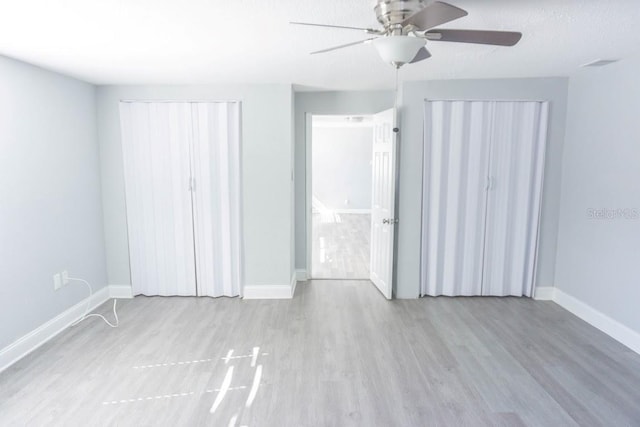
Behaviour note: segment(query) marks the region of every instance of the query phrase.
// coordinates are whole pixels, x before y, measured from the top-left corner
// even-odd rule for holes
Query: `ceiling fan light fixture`
[[[424,39],[411,36],[391,35],[392,36],[382,37],[373,40],[373,44],[383,61],[391,64],[398,68],[403,65],[412,61],[416,56],[419,50],[426,45],[426,40]]]

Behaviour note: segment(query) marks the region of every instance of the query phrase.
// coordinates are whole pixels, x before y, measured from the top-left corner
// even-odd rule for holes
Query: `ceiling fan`
[[[416,63],[432,56],[425,46],[428,41],[436,41],[483,44],[503,46],[513,46],[518,43],[522,36],[520,32],[447,29],[436,29],[436,27],[468,15],[466,11],[450,4],[438,1],[420,0],[378,0],[374,9],[378,22],[384,27],[380,29],[298,22],[291,22],[291,24],[363,31],[367,34],[375,36],[362,40],[313,52],[311,54],[319,54],[365,43],[372,43],[384,61],[390,63],[398,68],[407,63]]]

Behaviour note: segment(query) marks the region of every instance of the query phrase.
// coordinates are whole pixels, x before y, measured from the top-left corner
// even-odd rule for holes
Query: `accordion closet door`
[[[494,107],[494,114],[487,196],[487,217],[485,235],[482,295],[497,296],[525,296],[532,297],[533,293],[537,252],[547,126],[548,107],[546,103],[536,102],[495,102]]]
[[[125,178],[130,265],[133,294],[169,296],[238,296],[241,291],[240,167],[240,105],[236,102],[207,103],[203,102],[121,102],[120,107]]]
[[[488,295],[503,296],[531,296],[534,284],[547,127],[547,102],[448,101],[427,101],[425,107],[425,149],[424,154],[421,271],[421,295],[472,296]]]
[[[125,175],[127,218],[131,277],[133,295],[187,296],[196,295],[193,220],[191,205],[190,178],[190,149],[192,134],[190,105],[185,103],[134,103],[120,103],[124,167]]]
[[[242,271],[241,266],[241,239],[240,120],[240,103],[194,103],[192,107],[193,127],[193,209],[196,250],[195,254],[197,294],[207,296],[236,296],[241,294]]]
[[[422,265],[422,295],[479,295],[483,272],[484,229],[486,217],[486,190],[490,148],[492,107],[484,102],[428,102],[426,106],[425,123],[425,136],[430,136],[426,139],[423,188]]]

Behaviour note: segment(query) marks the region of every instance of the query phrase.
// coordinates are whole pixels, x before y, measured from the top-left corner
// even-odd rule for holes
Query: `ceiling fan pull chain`
[[[399,73],[400,67],[396,65],[395,70],[395,91],[394,108],[397,110],[399,107]]]

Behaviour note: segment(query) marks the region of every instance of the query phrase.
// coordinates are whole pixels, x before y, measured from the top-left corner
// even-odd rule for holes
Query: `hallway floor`
[[[370,250],[371,218],[370,214],[352,214],[314,213],[312,219],[312,262],[311,277],[315,279],[369,279],[370,265]]]

